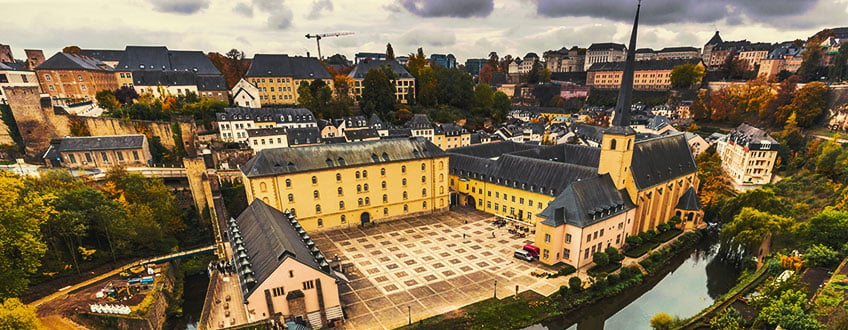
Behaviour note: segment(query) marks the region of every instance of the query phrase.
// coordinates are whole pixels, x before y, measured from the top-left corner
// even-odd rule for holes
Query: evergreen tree
[[[383,118],[388,118],[388,114],[394,110],[396,101],[394,93],[394,87],[389,79],[383,71],[379,69],[372,69],[366,75],[363,82],[363,90],[360,102],[360,108],[367,114],[376,113]]]
[[[395,56],[393,48],[391,44],[389,43],[387,43],[386,55],[386,59],[389,60],[395,60]]]

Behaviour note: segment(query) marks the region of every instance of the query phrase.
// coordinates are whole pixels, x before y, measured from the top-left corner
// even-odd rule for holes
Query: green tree
[[[807,84],[795,93],[791,103],[779,108],[780,113],[784,113],[788,114],[795,113],[799,127],[812,127],[817,119],[822,115],[827,105],[827,94],[828,90],[827,85],[821,82],[812,82]]]
[[[543,67],[539,61],[538,60],[534,60],[530,72],[528,72],[527,77],[527,83],[532,84],[536,84],[540,82],[541,80],[541,74]]]
[[[45,329],[38,317],[36,313],[36,308],[22,303],[18,298],[9,298],[4,300],[0,306],[0,329],[8,330],[21,329],[30,329],[34,330]]]
[[[121,104],[116,97],[114,92],[110,90],[101,90],[96,93],[95,97],[96,103],[97,101],[97,106],[103,109],[111,111],[119,108]]]
[[[821,62],[823,57],[823,53],[821,47],[821,40],[813,39],[808,41],[805,49],[802,55],[802,63],[798,70],[798,74],[801,78],[801,82],[807,82],[819,80],[822,69]]]
[[[372,69],[366,75],[363,82],[363,90],[360,102],[360,107],[366,114],[376,113],[385,119],[390,112],[394,111],[396,101],[394,87],[389,79],[383,71],[378,69]]]
[[[507,95],[500,91],[494,92],[492,111],[492,118],[496,120],[497,122],[501,122],[505,120],[508,113],[511,107],[511,101]]]
[[[609,246],[603,251],[609,256],[609,260],[612,262],[618,262],[622,261],[624,257],[617,248],[613,246]]]
[[[583,287],[583,284],[581,279],[577,276],[573,276],[568,280],[569,288],[574,292],[578,292],[582,291]]]
[[[743,319],[742,321],[741,315],[736,309],[732,307],[728,307],[722,312],[718,315],[710,319],[710,325],[713,329],[732,330],[742,330],[746,328],[742,325]]]
[[[474,92],[474,107],[483,110],[487,110],[492,108],[494,100],[494,93],[491,87],[488,84],[483,83],[476,85]]]
[[[609,264],[610,262],[610,258],[606,253],[602,252],[597,252],[593,254],[593,262],[598,266],[605,266]]]
[[[389,60],[395,60],[395,56],[393,48],[391,44],[389,43],[387,43],[386,50],[386,59]]]
[[[828,76],[831,81],[836,81],[836,82],[844,80],[848,74],[848,67],[846,67],[846,63],[848,63],[848,43],[841,43],[838,53],[833,60],[833,64],[829,67],[828,72]]]
[[[841,211],[833,209],[829,209],[821,212],[812,217],[807,223],[803,234],[806,240],[812,244],[821,244],[832,249],[840,249],[848,240],[848,211]]]
[[[450,69],[439,67],[435,69],[437,80],[438,102],[443,105],[449,105],[464,110],[470,109],[474,101],[474,86],[473,79],[470,74],[458,69]]]
[[[309,83],[306,81],[301,81],[297,89],[298,97],[297,101],[299,106],[309,109],[313,106],[313,98]]]
[[[778,299],[774,299],[766,306],[759,311],[758,318],[770,325],[776,326],[780,326],[785,329],[810,330],[821,329],[822,325],[816,320],[815,316],[806,312],[804,308],[806,306],[807,298],[805,293],[798,290],[790,289],[782,292]]]
[[[804,258],[811,267],[831,267],[836,265],[840,260],[839,252],[827,246],[819,244],[815,244],[808,248],[805,253]]]
[[[705,67],[690,63],[675,66],[672,70],[670,79],[673,88],[678,89],[687,89],[700,83],[705,74],[704,68]]]
[[[675,321],[673,317],[667,313],[661,312],[654,315],[650,320],[650,324],[652,329],[659,330],[669,330],[674,329],[675,325]]]
[[[793,225],[793,220],[789,218],[776,215],[745,206],[731,221],[723,226],[718,237],[722,243],[721,247],[721,251],[724,255],[740,259],[750,256],[757,255],[760,247],[764,240],[771,239],[787,231]]]
[[[0,284],[0,299],[10,298],[18,296],[26,290],[29,282],[29,276],[35,273],[41,265],[42,258],[47,250],[39,228],[54,211],[50,204],[57,197],[49,194],[42,195],[24,190],[24,180],[18,176],[6,171],[0,171],[0,256]]]
[[[408,61],[406,65],[408,71],[414,76],[420,80],[421,71],[428,67],[429,62],[424,53],[422,48],[418,48],[417,52],[413,54],[408,54]]]

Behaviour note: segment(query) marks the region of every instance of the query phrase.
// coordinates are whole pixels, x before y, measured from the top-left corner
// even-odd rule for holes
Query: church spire
[[[621,81],[620,89],[616,106],[612,126],[617,127],[629,127],[630,121],[630,112],[632,97],[634,73],[636,42],[639,16],[641,5],[641,0],[639,0],[627,52],[626,60]]]

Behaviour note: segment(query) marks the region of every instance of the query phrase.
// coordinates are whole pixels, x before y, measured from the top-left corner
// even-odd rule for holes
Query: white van
[[[530,262],[534,261],[536,259],[529,252],[523,249],[517,249],[519,250],[515,250],[514,255],[515,258],[521,259]]]

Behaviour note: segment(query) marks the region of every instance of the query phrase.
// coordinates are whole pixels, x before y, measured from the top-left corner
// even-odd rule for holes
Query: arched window
[[[340,196],[344,195],[343,194],[343,189],[342,187],[338,187],[337,189],[339,197]]]
[[[316,213],[321,213],[321,207],[320,205],[316,205],[315,207]]]
[[[440,186],[439,193],[442,194],[444,193],[444,187],[442,186]]]
[[[368,177],[367,170],[363,170],[362,173],[363,178],[367,178]]]
[[[323,227],[323,220],[319,218],[318,220],[317,218],[317,226],[319,227]]]
[[[421,169],[423,172],[426,168],[426,167],[425,163],[422,163],[421,165]]]
[[[618,140],[612,139],[610,143],[610,148],[611,150],[615,150],[616,149],[617,141]]]
[[[339,157],[337,161],[339,165],[340,166],[344,166],[346,165],[345,160],[341,157]]]
[[[343,210],[345,208],[344,201],[340,201],[339,204],[339,208]]]
[[[361,198],[358,199],[358,204],[359,206],[363,206],[363,199]]]
[[[402,173],[406,173],[406,166],[404,165],[402,165],[402,169],[401,167]]]
[[[439,169],[442,170],[444,166],[444,165],[443,161],[439,161]]]
[[[316,189],[314,192],[313,190],[313,197],[317,199],[318,197],[319,199],[319,193]]]
[[[443,174],[439,174],[439,182],[443,182],[444,179],[444,175]]]
[[[289,212],[292,216],[296,216],[296,210],[293,208],[292,207],[289,211]]]
[[[293,202],[294,199],[293,194],[288,194],[288,200],[289,202]]]
[[[404,204],[403,209],[404,212],[408,212],[408,205]]]
[[[361,185],[357,185],[357,193],[361,193],[362,191],[362,187]]]
[[[291,179],[286,179],[285,181],[286,187],[291,187]]]
[[[381,168],[381,176],[385,176],[386,175],[386,171],[385,168]]]
[[[370,205],[370,199],[369,197],[365,197],[365,205]]]
[[[382,189],[386,189],[387,187],[386,181],[382,181],[381,185]]]
[[[355,177],[356,179],[360,179],[361,175],[362,174],[358,171],[355,172]]]
[[[260,191],[262,192],[266,192],[267,190],[267,186],[265,182],[261,182],[260,185]]]
[[[312,182],[312,184],[317,184],[317,178],[316,176],[312,176],[311,180]]]
[[[425,200],[422,204],[422,208],[425,209],[427,208],[427,203]]]
[[[342,174],[338,173],[336,175],[336,180],[340,182],[342,179],[341,175]]]
[[[388,208],[384,208],[383,211],[383,215],[386,216],[388,215]]]
[[[423,190],[422,188],[422,196],[425,197],[427,196],[427,191],[425,187]]]
[[[345,215],[341,215],[340,219],[341,221],[341,223],[346,223],[346,217]]]
[[[332,160],[328,158],[328,159],[325,160],[326,163],[328,167],[332,167],[333,166],[333,162]]]
[[[407,185],[407,180],[408,179],[404,178],[402,180],[402,185],[405,186]]]
[[[424,183],[426,183],[426,176],[422,176],[421,178],[421,182]]]
[[[266,204],[269,203],[269,198],[267,197],[263,197],[262,199]]]
[[[367,192],[369,191],[369,186],[366,182],[363,187],[364,187],[364,191]]]
[[[387,195],[385,194],[383,194],[382,199],[383,203],[387,203],[388,201]]]
[[[404,191],[403,194],[403,198],[405,201],[408,197],[408,195],[406,191]]]

